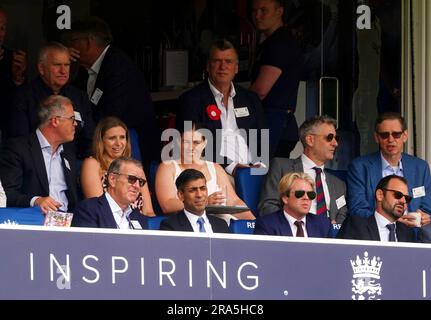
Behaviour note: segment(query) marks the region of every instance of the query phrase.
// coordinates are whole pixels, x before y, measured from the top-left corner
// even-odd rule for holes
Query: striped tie
[[[317,206],[316,213],[317,215],[326,214],[328,213],[326,204],[324,191],[321,177],[322,169],[317,167],[312,168],[316,171],[316,181],[315,179],[316,185],[316,193],[317,195],[316,200]]]

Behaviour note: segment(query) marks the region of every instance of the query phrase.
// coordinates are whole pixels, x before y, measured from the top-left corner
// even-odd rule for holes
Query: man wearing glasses
[[[356,215],[350,215],[343,224],[337,235],[338,238],[344,239],[367,240],[397,242],[419,242],[413,228],[401,222],[400,218],[403,217],[404,213],[412,199],[409,193],[406,179],[393,174],[382,178],[378,183],[375,192],[375,212],[367,217],[363,217]],[[421,226],[429,223],[429,214],[422,213],[420,222]],[[415,219],[412,217],[411,222]]]
[[[109,167],[107,173],[108,186],[105,194],[99,197],[87,199],[79,203],[75,208],[72,222],[72,226],[79,227],[131,229],[147,229],[147,222],[145,216],[141,214],[138,209],[133,209],[129,206],[135,202],[141,189],[145,184],[144,174],[142,164],[137,160],[127,157],[120,157],[113,161]]]
[[[302,123],[300,130],[300,139],[304,149],[303,153],[298,159],[275,158],[271,161],[269,171],[263,182],[260,200],[258,208],[260,215],[266,215],[281,209],[277,188],[280,180],[286,174],[290,172],[303,172],[308,174],[315,182],[318,195],[311,203],[310,213],[327,216],[332,224],[339,224],[343,222],[346,216],[347,209],[345,195],[346,190],[345,183],[325,170],[325,163],[333,158],[338,145],[339,137],[336,132],[336,121],[328,116],[316,116]]]
[[[256,221],[254,234],[269,235],[304,237],[319,237],[323,238],[328,237],[331,229],[331,225],[328,219],[323,215],[319,215],[309,214],[312,202],[316,197],[316,193],[314,190],[314,180],[307,174],[302,172],[298,173],[293,172],[285,175],[281,180],[279,184],[279,191],[280,199],[283,204],[283,209],[268,215],[258,217]]]
[[[379,152],[360,157],[352,161],[348,169],[347,183],[348,189],[348,205],[350,214],[366,217],[371,216],[375,210],[374,192],[381,178],[390,175],[396,175],[406,178],[408,189],[408,194],[414,197],[408,206],[408,212],[422,212],[431,213],[431,183],[430,170],[428,164],[423,160],[409,155],[403,152],[403,148],[408,136],[406,123],[403,117],[397,113],[384,113],[377,118],[375,128],[375,139],[379,146],[380,150]],[[424,230],[424,238],[429,235],[431,241],[431,230]],[[402,218],[403,222],[410,226],[414,226],[407,218]]]
[[[43,101],[38,112],[40,124],[37,130],[29,135],[11,139],[7,143],[2,153],[0,161],[0,178],[6,192],[8,207],[28,207],[39,206],[44,213],[57,210],[66,211],[71,210],[77,202],[75,155],[73,147],[69,142],[73,141],[77,124],[72,103],[68,98],[58,95],[52,95]]]

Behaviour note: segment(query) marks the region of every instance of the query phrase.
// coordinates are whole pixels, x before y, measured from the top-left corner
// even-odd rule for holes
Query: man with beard
[[[373,215],[366,217],[361,217],[357,215],[350,215],[343,224],[336,237],[343,239],[368,240],[398,242],[422,242],[417,239],[413,226],[415,218],[412,214],[403,215],[408,205],[412,198],[408,193],[407,181],[402,177],[395,175],[389,175],[380,180],[375,191],[375,195],[376,209]],[[421,226],[429,223],[429,215],[425,213],[421,213]]]

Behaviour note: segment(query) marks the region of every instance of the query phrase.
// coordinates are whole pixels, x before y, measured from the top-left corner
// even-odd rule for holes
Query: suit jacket
[[[177,231],[184,231],[193,232],[193,228],[184,211],[177,212],[179,213],[171,215],[166,219],[161,222],[160,226],[160,230]],[[207,215],[208,218],[211,224],[212,229],[214,233],[230,233],[227,223],[222,219],[211,215]]]
[[[181,132],[184,126],[184,121],[189,121],[198,122],[204,125],[204,127],[210,130],[213,136],[213,155],[214,159],[207,159],[215,162],[219,162],[216,157],[220,154],[221,141],[216,141],[216,129],[222,129],[221,120],[213,120],[209,118],[206,110],[209,105],[216,105],[216,101],[209,85],[207,79],[197,86],[181,95],[179,99],[179,107],[176,119],[176,126]],[[247,143],[250,150],[250,142],[256,143],[257,148],[261,146],[260,141],[261,129],[267,128],[263,112],[263,108],[260,100],[255,93],[240,86],[234,84],[236,94],[233,99],[234,107],[237,108],[248,107],[249,116],[243,117],[237,117],[236,120],[238,128],[246,130],[247,136]],[[249,129],[257,129],[257,141],[253,136],[250,140]],[[256,155],[258,148],[252,151],[252,156]],[[230,164],[225,157],[222,164]]]
[[[256,219],[254,234],[265,235],[293,236],[289,223],[284,214],[284,211],[281,210],[268,215],[261,216]],[[306,222],[305,226],[307,231],[308,237],[313,237],[328,238],[331,230],[331,224],[327,218],[323,216],[319,216],[312,214],[306,214]]]
[[[105,195],[101,195],[103,196],[82,200],[84,201],[79,202],[73,212],[74,214],[72,221],[72,226],[77,227],[107,228],[117,228],[117,224]],[[135,209],[130,213],[129,220],[137,220],[143,229],[148,229],[147,218],[139,210]]]
[[[367,240],[380,241],[380,237],[376,220],[374,214],[368,217],[365,217],[349,215],[343,224],[341,228],[337,234],[337,238],[344,239]],[[396,232],[397,238],[399,242],[416,242],[416,235],[414,229],[408,227],[404,224],[396,221]]]
[[[347,176],[348,205],[350,214],[366,217],[373,215],[375,210],[375,199],[374,195],[376,187],[382,176],[382,169],[380,152],[357,158],[349,165]],[[413,189],[420,187],[424,187],[426,195],[421,197],[415,198],[411,201],[408,207],[409,211],[423,210],[428,213],[431,213],[431,179],[429,165],[423,160],[403,153],[402,158],[403,174],[408,183],[409,194],[413,196]]]
[[[0,178],[7,195],[7,207],[29,207],[31,199],[35,196],[39,196],[44,197],[49,196],[49,186],[47,173],[41,148],[36,132],[26,136],[10,139],[4,149],[0,159]],[[64,173],[68,190],[66,193],[68,200],[68,210],[72,210],[77,201],[77,190],[76,163],[73,145],[69,144],[63,144],[62,161]]]
[[[40,103],[49,96],[54,94],[52,90],[43,81],[39,76],[31,82],[19,87],[16,92],[10,117],[8,132],[8,136],[15,137],[27,135],[36,130],[39,124],[39,119],[37,114]],[[86,93],[70,85],[66,85],[60,90],[59,94],[68,98],[72,101],[74,111],[79,112],[82,119],[81,125],[76,128],[76,133],[74,142],[76,146],[78,158],[83,159],[91,154],[91,146],[94,130],[94,124],[89,100]]]
[[[260,201],[258,206],[259,214],[264,215],[280,210],[281,206],[278,189],[278,185],[282,177],[286,174],[292,172],[303,172],[303,165],[300,157],[296,159],[274,158],[271,162],[269,171],[265,177],[262,186]],[[345,206],[338,208],[335,201],[341,197],[346,195],[346,187],[344,182],[333,175],[325,171],[326,180],[331,200],[329,210],[331,220],[336,220],[338,224],[343,222],[347,214],[347,207]]]
[[[97,89],[101,90],[103,93],[97,104],[92,102],[93,115],[95,123],[108,116],[115,116],[121,119],[130,128],[135,128],[139,136],[143,161],[147,169],[152,159],[158,160],[160,156],[160,134],[155,112],[150,95],[145,84],[144,75],[128,57],[120,50],[111,45],[107,51],[102,62],[91,97]]]

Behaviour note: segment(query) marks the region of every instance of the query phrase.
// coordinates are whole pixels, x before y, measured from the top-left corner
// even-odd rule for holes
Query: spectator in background
[[[108,25],[102,19],[91,17],[87,19],[73,22],[71,30],[66,33],[65,40],[71,48],[72,55],[88,72],[86,91],[92,104],[93,116],[95,123],[108,116],[116,116],[124,122],[129,129],[135,129],[138,133],[140,149],[142,153],[144,168],[149,168],[152,160],[160,160],[160,135],[155,112],[150,95],[146,87],[143,74],[131,60],[122,51],[111,45],[113,39]]]
[[[107,117],[100,121],[96,127],[93,139],[93,149],[92,156],[84,160],[81,169],[81,186],[85,198],[101,197],[107,189],[108,185],[108,177],[107,172],[112,161],[120,157],[131,157],[131,152],[130,139],[127,127],[121,120],[115,117]],[[154,212],[148,187],[146,183],[141,188],[136,202],[131,204],[131,208],[140,210],[144,215],[154,216]],[[142,178],[146,180],[145,173]]]
[[[328,237],[331,229],[331,225],[329,221],[325,216],[309,214],[311,203],[316,197],[316,193],[314,190],[314,182],[312,178],[305,173],[298,173],[292,172],[284,176],[279,183],[279,195],[283,205],[283,210],[278,211],[266,216],[261,216],[256,219],[255,229],[254,234],[286,236],[303,237]]]
[[[327,215],[333,224],[339,224],[343,222],[347,214],[346,197],[345,199],[346,187],[344,182],[325,170],[325,163],[333,159],[338,143],[338,136],[336,132],[336,121],[328,116],[316,116],[302,123],[300,130],[300,139],[304,150],[302,155],[298,159],[274,158],[271,162],[268,174],[264,178],[259,206],[259,215],[266,215],[281,209],[279,198],[276,196],[279,182],[284,175],[290,172],[305,172],[314,180],[317,186],[321,184],[322,188],[323,197],[312,201],[310,213]],[[326,210],[322,209],[318,209],[326,206]]]
[[[259,46],[257,50],[257,59],[252,71],[252,84],[251,89],[256,92],[262,101],[267,122],[270,133],[270,157],[275,156],[289,158],[290,152],[294,149],[298,139],[298,128],[295,115],[299,83],[303,70],[303,61],[302,52],[299,44],[292,36],[290,30],[283,26],[284,4],[279,0],[252,0],[252,12],[256,28],[263,33],[265,39]]]
[[[229,206],[238,205],[245,206],[245,204],[237,195],[226,173],[220,165],[214,162],[206,161],[201,158],[207,143],[204,136],[199,130],[203,127],[199,124],[194,123],[191,130],[183,132],[180,142],[178,141],[181,150],[180,159],[167,161],[164,162],[159,165],[156,176],[156,195],[161,208],[165,214],[177,212],[183,209],[183,202],[178,197],[178,191],[175,186],[175,181],[182,172],[187,169],[194,169],[203,173],[207,182],[208,204],[212,205],[225,204]],[[250,211],[229,215],[217,215],[224,218],[228,223],[231,218],[236,219],[254,219],[254,215]],[[226,190],[227,194],[227,198],[219,191],[218,186],[222,190]]]
[[[0,179],[6,192],[8,207],[28,207],[39,206],[44,213],[58,210],[67,211],[73,208],[77,200],[75,160],[75,155],[72,145],[66,142],[72,142],[74,138],[76,123],[72,102],[66,97],[57,95],[50,96],[41,103],[39,113],[40,125],[36,131],[27,136],[10,139],[2,152],[0,160]]]
[[[226,40],[217,40],[211,45],[207,66],[208,78],[196,87],[181,95],[179,99],[179,109],[177,115],[177,127],[180,131],[184,126],[184,121],[191,121],[201,123],[210,130],[214,138],[213,161],[218,162],[218,157],[222,156],[223,163],[220,163],[230,175],[234,175],[237,168],[262,165],[257,158],[258,146],[264,154],[266,149],[261,147],[261,129],[266,128],[261,103],[255,93],[233,83],[233,79],[238,72],[238,55],[233,45]],[[221,129],[221,139],[217,139],[216,130]],[[256,129],[257,136],[251,136],[251,129]],[[247,137],[241,136],[241,129],[245,130]],[[251,143],[255,143],[256,149],[250,149]]]
[[[6,193],[5,192],[1,183],[0,181],[0,207],[6,207],[7,201]]]
[[[39,120],[37,114],[39,103],[51,95],[61,95],[70,99],[74,107],[75,115],[75,119],[78,123],[75,141],[77,158],[82,159],[90,155],[91,151],[91,142],[94,129],[94,125],[92,117],[92,113],[89,100],[83,91],[68,84],[70,73],[70,57],[68,49],[58,42],[50,42],[42,47],[39,53],[37,68],[39,76],[29,83],[22,86],[17,89],[11,112],[11,116],[9,130],[9,136],[14,137],[27,135],[35,130],[39,124]]]
[[[208,194],[205,177],[202,172],[194,169],[185,169],[178,177],[175,182],[178,193],[178,197],[183,203],[184,209],[176,214],[170,216],[161,222],[160,230],[183,231],[213,233],[228,233],[230,232],[225,221],[214,216],[207,215],[205,210],[207,203]]]
[[[87,199],[79,203],[75,209],[72,222],[72,226],[79,227],[106,228],[129,229],[147,229],[147,222],[146,218],[137,208],[133,209],[131,205],[136,202],[142,188],[146,183],[144,172],[140,162],[131,158],[125,157],[119,157],[112,161],[107,172],[107,188],[105,193],[98,197]]]
[[[22,85],[25,81],[24,77],[27,65],[26,60],[26,53],[21,50],[11,50],[5,47],[4,45],[7,32],[7,24],[8,18],[5,10],[0,5],[0,111],[2,115],[0,118],[0,130],[2,131],[3,141],[7,130],[7,126],[14,93],[16,87]]]
[[[338,238],[344,239],[367,240],[401,242],[418,242],[413,228],[414,226],[415,217],[411,214],[403,215],[408,205],[412,198],[409,194],[406,178],[395,175],[390,175],[381,179],[378,183],[375,192],[375,213],[368,216],[349,215],[337,235]],[[421,212],[421,226],[429,224],[430,220],[429,215]],[[402,221],[407,221],[407,223],[402,223]]]

